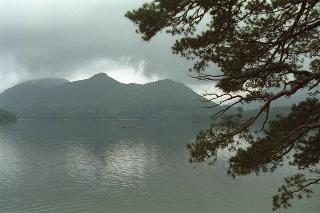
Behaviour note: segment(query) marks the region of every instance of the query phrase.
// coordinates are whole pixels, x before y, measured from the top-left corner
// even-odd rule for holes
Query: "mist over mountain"
[[[117,119],[121,118],[132,119],[150,118],[155,119],[172,119],[185,118],[208,117],[209,112],[205,107],[206,103],[201,102],[204,98],[183,84],[168,79],[144,84],[123,84],[111,78],[107,75],[103,73],[99,73],[85,80],[70,82],[64,79],[43,79],[28,81],[17,85],[4,91],[0,96],[0,108],[12,111],[20,118],[82,118],[105,119]]]

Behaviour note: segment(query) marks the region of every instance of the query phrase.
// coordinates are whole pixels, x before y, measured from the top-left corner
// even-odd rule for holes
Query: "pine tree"
[[[320,182],[320,171],[319,167],[320,153],[320,104],[318,100],[320,77],[320,0],[155,0],[144,4],[136,10],[127,12],[125,16],[137,25],[137,32],[141,34],[143,39],[148,41],[161,31],[165,31],[173,36],[178,36],[172,48],[173,52],[193,61],[194,65],[191,69],[195,74],[196,79],[215,82],[221,93],[208,93],[209,100],[219,100],[220,104],[231,102],[226,108],[213,116],[213,121],[208,129],[200,132],[195,142],[189,145],[192,162],[215,161],[221,149],[230,149],[235,154],[230,158],[228,174],[235,177],[241,175],[269,172],[288,164],[297,168],[299,172],[295,175],[285,179],[284,185],[280,187],[273,199],[273,208],[289,207],[292,199],[308,196],[312,193],[311,186]],[[292,107],[292,111],[287,116],[280,116],[275,120],[268,122],[270,107],[275,101],[285,97],[289,98],[300,90],[307,90],[309,97],[304,101]],[[249,118],[241,117],[241,111],[233,115],[225,115],[231,108],[257,101],[262,104],[256,114]],[[258,134],[252,130],[253,124],[262,117],[264,121]],[[208,74],[212,63],[219,67],[218,75]]]

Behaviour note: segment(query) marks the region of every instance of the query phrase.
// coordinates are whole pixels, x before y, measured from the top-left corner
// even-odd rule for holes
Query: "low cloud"
[[[123,81],[128,82],[131,75],[132,82],[142,82],[154,80],[161,78],[168,78],[190,84],[200,84],[186,75],[192,63],[172,54],[170,48],[174,41],[172,37],[163,33],[150,42],[144,42],[135,32],[135,26],[124,17],[125,12],[138,7],[143,4],[145,0],[51,0],[32,0],[26,1],[16,0],[0,1],[0,6],[3,10],[0,14],[0,75],[2,83],[0,89],[1,90],[10,86],[14,83],[33,78],[48,77],[61,77],[73,79],[103,71],[116,78],[125,77]]]
[[[116,80],[123,83],[136,83],[143,84],[151,81],[155,81],[161,79],[162,77],[155,73],[152,75],[145,75],[145,61],[134,62],[129,58],[124,58],[117,60],[105,59],[101,59],[93,62],[79,69],[74,71],[72,75],[66,77],[72,81],[86,79],[92,76],[97,73],[105,73]]]

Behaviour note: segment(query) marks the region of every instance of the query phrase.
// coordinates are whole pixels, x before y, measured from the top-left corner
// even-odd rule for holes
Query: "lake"
[[[282,168],[275,173],[258,176],[253,175],[234,179],[226,175],[227,163],[222,157],[215,166],[200,165],[195,169],[193,164],[188,163],[188,152],[185,145],[193,141],[198,130],[207,125],[190,121],[99,121],[65,120],[48,121],[44,120],[21,120],[16,123],[6,126],[0,127],[0,212],[78,212],[171,213],[205,213],[209,212],[226,213],[232,212],[241,213],[272,212],[272,196],[282,183],[285,176],[294,172],[289,168]],[[319,212],[320,206],[320,190],[316,190],[312,198],[294,202],[294,206],[287,211],[278,212],[304,212],[308,213]],[[124,126],[140,126],[144,128],[121,128]]]

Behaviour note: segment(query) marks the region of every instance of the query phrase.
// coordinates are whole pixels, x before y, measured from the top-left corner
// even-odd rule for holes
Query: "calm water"
[[[188,162],[188,154],[185,147],[186,143],[192,142],[196,133],[203,125],[186,122],[165,122],[155,121],[151,122],[131,121],[48,121],[22,120],[15,124],[0,128],[0,212],[116,212],[141,213],[148,212],[178,213],[193,212],[198,213],[215,212],[219,213],[238,212],[271,212],[271,198],[276,189],[282,182],[284,176],[291,173],[290,169],[282,169],[274,174],[257,177],[251,176],[234,180],[225,175],[226,167],[224,160],[220,160],[214,168],[205,166],[195,169]],[[295,207],[286,212],[319,212],[320,206],[320,193],[316,193],[313,198],[294,203]],[[120,126],[135,125],[144,127],[140,129],[125,129]]]

